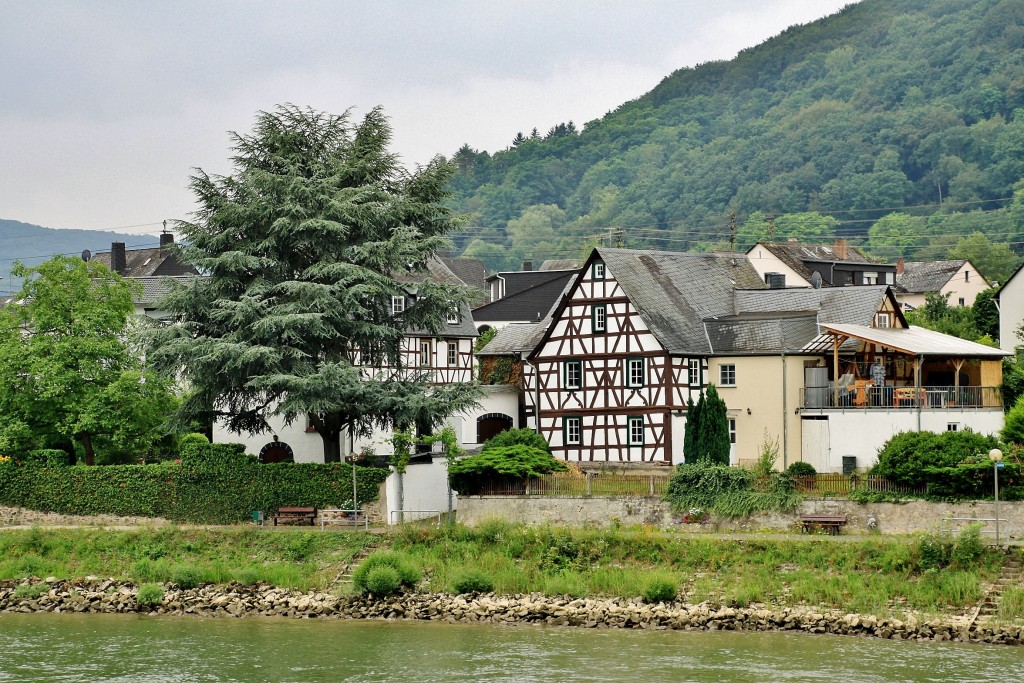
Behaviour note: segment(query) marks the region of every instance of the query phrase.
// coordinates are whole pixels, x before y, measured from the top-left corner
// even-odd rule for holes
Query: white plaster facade
[[[748,261],[764,280],[767,273],[778,273],[785,276],[785,283],[787,287],[808,287],[812,284],[776,256],[762,244],[758,243],[751,247],[746,254]]]
[[[1000,319],[999,324],[1000,348],[1005,351],[1014,352],[1018,346],[1024,344],[1024,340],[1017,336],[1016,331],[1024,322],[1024,277],[1021,273],[1022,269],[1018,269],[999,290],[997,297]]]
[[[962,267],[951,276],[938,291],[939,294],[946,296],[950,306],[972,306],[979,293],[991,288],[991,285],[969,261],[965,261]],[[926,304],[926,293],[922,292],[910,293],[902,293],[896,289],[895,293],[898,302],[904,307],[908,305],[918,309]]]

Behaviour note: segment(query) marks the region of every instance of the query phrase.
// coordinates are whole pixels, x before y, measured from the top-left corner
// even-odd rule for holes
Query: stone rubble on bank
[[[878,637],[892,640],[947,641],[1020,645],[1024,642],[1024,628],[1009,626],[965,625],[939,619],[904,621],[830,611],[818,612],[808,608],[735,608],[707,604],[663,603],[647,604],[637,599],[598,599],[536,594],[503,596],[491,595],[409,594],[378,599],[371,597],[340,597],[325,593],[291,591],[264,585],[244,586],[237,584],[182,589],[167,583],[161,604],[154,606],[139,605],[136,599],[138,589],[134,584],[95,577],[68,581],[51,579],[0,582],[0,611],[23,613],[142,613],[201,616],[380,619],[411,619],[457,623],[536,624],[590,628],[620,628],[666,630],[695,630],[790,631]],[[48,590],[37,597],[15,597],[18,586],[35,586],[41,584]]]

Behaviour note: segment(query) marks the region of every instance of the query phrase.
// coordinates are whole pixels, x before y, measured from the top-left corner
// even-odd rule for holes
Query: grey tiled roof
[[[126,271],[120,274],[127,277],[165,276],[197,275],[198,271],[182,262],[174,249],[157,247],[140,249],[125,249]],[[92,260],[111,268],[111,252],[101,252],[93,255]]]
[[[940,261],[916,262],[908,262],[904,264],[904,272],[896,276],[896,283],[899,291],[909,293],[917,293],[937,292],[968,262],[964,260],[942,260]]]
[[[568,283],[572,281],[577,271],[551,271],[538,283],[526,289],[507,295],[503,298],[475,308],[473,314],[478,322],[496,321],[535,321],[545,316],[559,300]]]
[[[721,355],[778,353],[782,351],[796,351],[802,348],[818,334],[816,314],[809,312],[804,313],[748,315],[734,316],[705,321],[708,338],[712,346],[713,353]]]
[[[149,276],[135,277],[131,279],[142,284],[143,289],[140,295],[134,297],[134,303],[140,305],[154,304],[168,294],[176,283],[185,283],[198,276],[192,275],[182,275],[178,276]]]
[[[541,271],[564,270],[575,270],[579,268],[579,261],[575,259],[548,259],[542,263],[539,269]]]
[[[824,323],[844,323],[869,325],[882,304],[886,295],[887,285],[823,288],[765,289],[754,291],[736,291],[736,313],[776,313],[800,311],[814,311],[818,313],[818,321]]]
[[[477,353],[478,356],[501,355],[511,355],[517,353],[529,354],[535,348],[546,327],[550,323],[550,319],[537,323],[513,323],[499,330],[491,341]]]
[[[650,330],[664,347],[672,354],[709,354],[711,349],[703,324],[706,319],[734,315],[733,288],[756,289],[767,286],[743,254],[669,252],[601,248],[596,251]]]
[[[445,257],[440,259],[445,266],[463,282],[467,285],[486,292],[488,290],[486,269],[483,263],[480,259],[470,258],[451,258]]]

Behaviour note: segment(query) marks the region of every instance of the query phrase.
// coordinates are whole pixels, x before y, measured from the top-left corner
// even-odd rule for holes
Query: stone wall
[[[755,514],[749,517],[729,520],[712,520],[706,525],[684,524],[662,499],[647,497],[591,497],[555,498],[518,496],[464,496],[459,499],[458,521],[471,527],[493,517],[535,525],[557,525],[606,527],[616,523],[624,525],[646,525],[695,532],[757,531],[762,530],[792,531],[798,529],[800,516],[806,514],[846,514],[848,521],[844,533],[869,533],[869,517],[874,518],[878,532],[884,534],[906,534],[941,531],[948,526],[954,531],[969,523],[964,521],[944,523],[943,518],[994,518],[994,504],[990,501],[955,503],[909,502],[904,504],[884,503],[859,504],[848,500],[826,499],[805,500],[798,510],[785,513],[775,512]],[[1001,537],[1024,537],[1024,502],[1000,503]],[[995,528],[990,522],[985,528],[991,532]]]

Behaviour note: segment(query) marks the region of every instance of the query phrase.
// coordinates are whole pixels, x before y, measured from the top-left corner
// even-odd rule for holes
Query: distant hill
[[[738,245],[774,228],[773,217],[814,211],[834,217],[829,221],[804,220],[786,236],[822,238],[839,235],[883,258],[945,255],[961,238],[978,229],[994,243],[1024,246],[1024,193],[1015,219],[1008,208],[1015,184],[1024,179],[1024,3],[1019,0],[864,0],[820,21],[792,28],[726,62],[714,62],[674,72],[650,92],[579,128],[570,122],[539,132],[509,133],[510,148],[492,154],[465,146],[452,157],[459,169],[451,183],[453,208],[472,215],[471,228],[458,240],[466,255],[483,258],[491,269],[514,266],[523,259],[574,256],[598,235],[634,248],[709,249],[728,245],[735,227]],[[871,236],[874,221],[898,209],[917,220],[891,219]],[[756,230],[740,230],[753,215]]]
[[[37,265],[57,254],[78,255],[86,249],[93,253],[111,250],[111,242],[124,241],[128,248],[159,245],[159,238],[152,235],[130,235],[104,231],[73,229],[54,229],[12,220],[0,219],[0,277],[0,294],[12,293],[20,289],[20,281],[12,279],[9,272],[15,261],[28,265]]]

